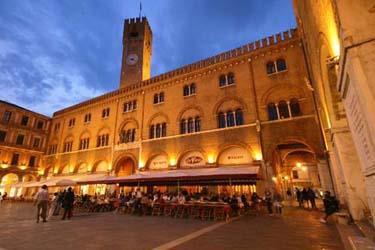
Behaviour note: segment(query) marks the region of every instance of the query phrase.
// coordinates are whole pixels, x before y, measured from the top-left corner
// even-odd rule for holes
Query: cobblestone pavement
[[[86,214],[77,215],[71,221],[62,221],[55,217],[47,223],[36,224],[34,218],[34,211],[31,204],[1,204],[0,209],[0,249],[62,249],[66,250],[71,249],[152,249],[161,245],[161,249],[166,249],[165,244],[176,241],[179,243],[173,249],[301,249],[343,249],[338,233],[334,225],[324,225],[319,223],[318,218],[322,215],[318,212],[311,212],[289,207],[283,217],[257,216],[245,216],[231,222],[218,224],[214,222],[208,222],[190,219],[177,219],[162,217],[142,217],[110,213]],[[194,234],[207,230],[200,237]]]

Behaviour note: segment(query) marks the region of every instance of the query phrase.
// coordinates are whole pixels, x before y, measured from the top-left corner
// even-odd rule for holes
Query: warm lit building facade
[[[44,159],[42,179],[59,177],[83,182],[94,179],[99,183],[101,175],[118,176],[128,176],[136,173],[153,174],[170,173],[171,178],[178,170],[201,171],[210,169],[213,173],[228,169],[250,167],[256,169],[253,182],[248,182],[260,192],[267,186],[276,183],[285,190],[295,185],[331,188],[328,166],[325,160],[323,145],[311,91],[306,83],[307,71],[300,37],[295,29],[273,36],[151,78],[150,73],[152,46],[152,33],[146,18],[125,20],[120,89],[53,113],[48,146]],[[229,176],[229,184],[235,186],[237,191],[249,190],[249,185],[242,186]],[[91,188],[84,185],[84,192],[94,192]]]
[[[45,150],[47,144],[50,118],[45,116],[28,110],[7,102],[0,101],[0,182],[0,191],[3,195],[5,192],[10,196],[15,196],[21,194],[22,190],[14,185],[20,182],[29,182],[37,179],[38,175],[38,169],[42,168],[42,162]]]
[[[335,182],[336,192],[342,203],[347,204],[351,215],[356,219],[371,218],[375,219],[375,118],[373,110],[375,106],[375,87],[374,83],[375,71],[375,29],[370,27],[375,27],[375,6],[373,1],[360,0],[356,1],[342,0],[306,1],[295,0],[294,3],[299,31],[304,43],[305,52],[308,56],[308,67],[311,83],[317,100],[320,122],[324,132],[324,140]]]

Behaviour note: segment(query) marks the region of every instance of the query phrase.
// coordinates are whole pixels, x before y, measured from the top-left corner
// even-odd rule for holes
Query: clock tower
[[[122,88],[142,81],[150,78],[151,66],[152,44],[152,32],[146,17],[141,18],[125,19],[124,25],[123,42],[122,64],[121,69],[120,84],[120,88]]]

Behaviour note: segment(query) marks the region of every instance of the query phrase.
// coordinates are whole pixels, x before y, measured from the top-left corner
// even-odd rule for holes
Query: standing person
[[[65,220],[66,216],[69,220],[72,216],[72,213],[74,201],[74,192],[73,192],[71,187],[69,187],[67,192],[65,194],[63,202],[64,213],[62,219],[63,220]]]
[[[308,195],[306,188],[303,188],[302,193],[302,206],[305,207],[305,200],[307,204],[308,209],[309,208]]]
[[[265,195],[265,200],[269,215],[273,215],[272,202],[272,193],[267,189],[266,188]]]
[[[39,223],[39,218],[42,217],[43,221],[43,222],[47,222],[46,219],[47,213],[48,199],[48,195],[47,186],[45,185],[43,185],[39,191],[37,193],[35,197],[35,200],[34,205],[38,206],[37,207],[37,221],[35,222]]]
[[[301,189],[296,188],[296,197],[299,204],[299,207],[302,207],[303,206],[302,193],[300,190]]]
[[[282,197],[280,193],[278,192],[276,188],[274,188],[273,199],[273,204],[275,208],[276,214],[280,214],[281,216],[282,212]]]
[[[59,215],[60,211],[61,207],[62,209],[64,197],[66,192],[65,189],[62,191],[60,191],[57,199],[57,207],[55,211],[54,215]]]
[[[316,209],[315,196],[315,192],[309,187],[307,191],[307,195],[310,202],[311,206],[312,209]]]
[[[48,215],[48,219],[49,219],[54,215],[58,205],[58,194],[59,193],[55,192],[51,202],[51,204]]]
[[[333,195],[332,197],[329,191],[326,191],[324,196],[323,200],[325,211],[325,216],[322,218],[320,220],[321,223],[327,223],[327,221],[328,217],[339,210],[339,204],[337,200]]]

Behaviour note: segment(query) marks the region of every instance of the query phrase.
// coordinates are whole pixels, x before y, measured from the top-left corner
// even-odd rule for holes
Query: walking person
[[[333,195],[332,197],[329,191],[326,191],[324,197],[323,201],[325,210],[325,216],[322,218],[320,220],[321,223],[327,223],[327,221],[328,217],[339,210],[339,204],[337,200]]]
[[[43,185],[39,191],[37,193],[35,197],[35,200],[34,205],[38,206],[37,207],[37,221],[35,222],[39,223],[39,220],[41,216],[43,220],[43,222],[48,222],[46,221],[47,213],[48,200],[48,195],[47,186],[45,185]]]
[[[281,215],[282,213],[282,199],[283,201],[281,194],[276,190],[278,189],[274,188],[273,199],[273,204],[275,208],[276,214],[277,214]]]
[[[302,193],[302,207],[305,207],[305,201],[307,204],[307,208],[309,208],[308,195],[306,188],[303,188]]]
[[[302,208],[303,204],[302,193],[300,189],[296,188],[296,197],[300,208],[301,206]]]
[[[312,209],[316,209],[316,204],[315,200],[316,196],[315,197],[315,192],[309,187],[307,191],[307,195],[310,202],[311,206]]]
[[[65,220],[66,216],[69,220],[72,216],[73,207],[75,196],[74,198],[74,193],[71,187],[69,187],[67,192],[65,194],[63,201],[64,214],[63,215],[62,220]]]
[[[266,188],[265,195],[265,200],[268,212],[271,217],[273,215],[272,202],[272,193],[267,189]]]

